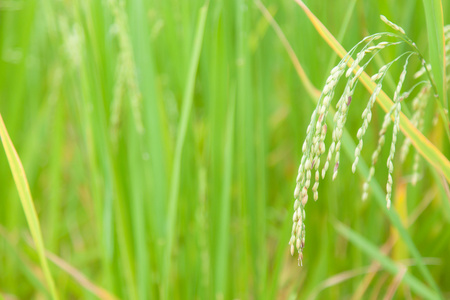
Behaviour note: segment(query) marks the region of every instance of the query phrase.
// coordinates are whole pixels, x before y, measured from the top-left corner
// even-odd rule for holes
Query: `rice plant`
[[[354,153],[354,161],[352,165],[352,170],[354,174],[363,148],[363,139],[372,119],[372,111],[375,101],[383,87],[383,82],[393,64],[399,63],[403,65],[393,96],[393,104],[385,116],[378,137],[378,144],[371,158],[371,165],[368,177],[363,186],[362,200],[366,200],[369,192],[369,184],[375,173],[375,167],[385,142],[388,127],[393,123],[389,154],[386,164],[388,170],[386,188],[386,208],[391,208],[393,183],[394,159],[399,132],[401,107],[409,102],[409,97],[416,88],[422,89],[413,101],[414,114],[412,120],[414,126],[423,129],[424,111],[427,99],[431,99],[429,91],[431,90],[443,119],[447,133],[449,129],[448,110],[444,109],[442,104],[446,104],[446,98],[440,100],[437,87],[431,72],[431,65],[428,64],[416,45],[407,35],[404,29],[381,15],[380,19],[394,31],[378,33],[366,37],[354,46],[330,72],[306,131],[306,137],[303,143],[302,150],[303,154],[301,158],[294,194],[295,201],[294,205],[293,224],[289,243],[292,256],[297,248],[299,265],[302,265],[303,255],[303,249],[305,245],[305,207],[311,192],[314,200],[318,200],[318,190],[321,174],[323,180],[331,164],[333,168],[332,180],[336,179],[340,163],[340,154],[343,132],[348,116],[354,93],[361,75],[377,55],[382,55],[382,51],[386,48],[407,44],[407,50],[385,64],[374,74],[370,78],[376,85],[361,116],[362,124],[357,133],[357,146]],[[323,167],[320,160],[327,148],[325,142],[328,127],[325,121],[330,107],[333,102],[337,85],[342,77],[346,80],[345,86],[335,105],[336,111],[333,118],[334,126],[332,133],[332,141],[328,148],[328,152]],[[415,79],[426,73],[424,80],[415,83],[407,90],[402,89],[408,73],[408,64],[416,56],[421,65],[421,69],[415,72]],[[445,47],[445,57],[448,61],[450,50],[450,26],[444,27]],[[413,184],[417,183],[418,177],[419,157],[417,153],[414,159],[414,167]],[[406,155],[409,148],[410,140],[407,136],[402,147],[402,161]]]

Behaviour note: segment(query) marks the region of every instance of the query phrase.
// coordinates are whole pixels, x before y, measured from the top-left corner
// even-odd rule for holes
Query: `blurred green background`
[[[329,175],[319,187],[319,201],[307,204],[305,257],[302,268],[289,253],[293,195],[303,140],[315,103],[305,89],[279,37],[261,11],[259,1],[181,0],[147,1],[142,0],[48,1],[0,0],[0,111],[24,166],[42,228],[46,249],[54,255],[50,267],[61,299],[90,299],[114,297],[125,299],[335,299],[420,298],[404,280],[403,270],[395,276],[385,264],[381,268],[360,242],[350,242],[339,222],[363,238],[375,249],[382,250],[390,265],[407,267],[407,273],[432,290],[434,281],[444,298],[450,296],[450,208],[441,179],[423,160],[420,166],[421,181],[415,186],[410,185],[413,152],[402,165],[396,155],[392,214],[408,229],[399,235],[386,210],[370,196],[367,202],[361,202],[363,177],[351,173],[352,158],[343,154],[338,178],[332,183]],[[4,150],[0,154],[0,299],[43,299],[49,296]],[[347,50],[369,33],[389,30],[379,18],[380,13],[402,26],[427,57],[427,36],[422,1],[304,1]],[[277,21],[314,86],[320,90],[337,58],[318,34],[294,0],[262,1]],[[369,94],[359,87],[353,101],[347,127],[354,140],[361,122],[360,115]],[[440,122],[433,128],[434,106],[430,104],[427,111],[426,136],[449,156],[448,146]],[[369,162],[385,112],[375,105],[374,118],[366,137],[363,158]],[[406,49],[406,45],[383,50],[382,60],[389,61]],[[387,174],[385,164],[380,162],[375,178],[384,191]],[[391,76],[397,79],[403,65],[396,64]],[[425,263],[432,280],[415,265]],[[391,79],[385,90],[392,96],[395,82]],[[420,67],[417,59],[411,62],[411,75]],[[368,72],[372,75],[382,63],[381,58]],[[448,1],[444,1],[445,20],[449,20]],[[380,161],[386,161],[389,149],[385,146]],[[415,248],[420,255],[411,255]]]

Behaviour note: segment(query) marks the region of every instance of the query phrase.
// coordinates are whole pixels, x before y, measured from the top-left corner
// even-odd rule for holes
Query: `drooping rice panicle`
[[[402,72],[398,83],[396,89],[394,97],[394,104],[391,108],[389,112],[385,115],[382,127],[380,131],[379,136],[378,144],[376,149],[372,155],[372,163],[369,171],[369,175],[366,181],[363,186],[363,192],[362,199],[363,201],[367,199],[368,195],[369,184],[374,175],[375,171],[375,165],[378,161],[378,157],[385,142],[385,134],[388,127],[391,121],[391,115],[394,114],[394,128],[393,132],[390,152],[388,160],[388,174],[387,193],[386,197],[387,201],[387,207],[390,208],[390,202],[393,179],[392,181],[393,164],[392,162],[395,152],[395,144],[397,136],[399,124],[399,116],[401,108],[400,99],[408,95],[399,96],[406,74],[406,69],[408,62],[409,58],[416,53],[411,53],[407,58]]]
[[[306,138],[302,146],[302,157],[298,172],[296,187],[294,193],[295,202],[294,203],[294,210],[293,225],[290,243],[292,256],[296,247],[299,254],[299,264],[302,264],[302,252],[305,242],[305,226],[304,222],[305,212],[304,208],[308,200],[308,190],[311,186],[312,174],[313,168],[315,172],[314,176],[315,182],[312,188],[315,200],[318,199],[319,173],[318,169],[320,164],[320,155],[325,152],[325,146],[324,142],[327,130],[325,120],[337,83],[344,72],[348,61],[356,46],[355,46],[330,73],[318,104],[311,117],[311,120],[307,130]],[[373,40],[380,35],[376,35],[370,39]]]
[[[396,24],[390,21],[383,15],[381,15],[380,18],[383,22],[395,30],[405,35],[405,30]]]
[[[401,99],[397,99],[397,102],[395,102],[394,117],[394,124],[391,144],[389,156],[387,161],[388,173],[388,178],[386,186],[386,205],[388,209],[389,209],[391,205],[391,201],[392,191],[393,180],[392,176],[394,167],[393,166],[393,161],[395,153],[395,146],[398,132],[401,107]]]
[[[355,150],[355,158],[354,162],[352,166],[352,172],[355,173],[357,164],[358,163],[360,154],[363,147],[363,137],[369,125],[372,118],[372,113],[371,111],[376,99],[378,95],[381,90],[383,81],[385,75],[392,63],[390,63],[381,67],[379,71],[374,75],[370,78],[375,81],[379,80],[378,81],[377,85],[374,90],[362,115],[363,120],[363,124],[357,133],[357,137],[359,141],[357,146]]]
[[[399,107],[398,108],[395,102],[394,105],[390,108],[389,112],[385,115],[383,123],[379,133],[379,137],[377,147],[372,155],[371,162],[371,166],[369,170],[369,175],[368,177],[363,185],[363,191],[362,200],[365,201],[368,197],[369,184],[373,177],[375,173],[375,166],[378,160],[379,155],[385,142],[385,134],[387,129],[391,122],[391,117]],[[401,95],[399,99],[404,99],[409,96],[410,90]],[[411,55],[415,53],[409,54]]]
[[[420,77],[421,76],[426,73],[426,67],[429,71],[431,68],[431,64],[427,64],[425,69],[425,66],[422,66],[420,70],[415,73],[413,77],[416,79]]]
[[[311,191],[314,200],[318,200],[318,190],[320,183],[320,179],[321,156],[327,151],[326,159],[322,161],[323,165],[321,175],[323,179],[334,157],[334,163],[333,180],[337,177],[340,159],[341,141],[351,102],[360,77],[373,58],[384,48],[402,43],[406,43],[412,47],[413,51],[404,52],[395,59],[382,67],[370,78],[377,83],[362,114],[363,122],[357,133],[358,144],[355,150],[355,159],[352,165],[352,171],[355,172],[363,146],[363,138],[372,119],[372,109],[377,98],[383,87],[383,81],[391,66],[403,57],[407,56],[393,97],[394,103],[385,117],[379,135],[377,147],[372,155],[372,162],[368,178],[363,187],[363,199],[367,199],[369,184],[375,173],[375,166],[385,142],[385,133],[393,120],[393,128],[389,154],[387,161],[388,173],[386,188],[386,204],[389,209],[391,204],[393,177],[393,165],[399,128],[402,101],[408,97],[413,89],[424,82],[417,83],[408,91],[401,94],[402,87],[405,80],[409,60],[412,55],[418,55],[421,63],[430,80],[431,75],[426,63],[414,42],[407,36],[402,28],[381,16],[382,20],[398,33],[378,33],[365,38],[355,45],[331,72],[326,82],[307,129],[306,137],[302,146],[302,156],[298,172],[294,194],[294,208],[293,223],[290,241],[291,254],[298,252],[299,265],[302,265],[303,251],[305,244],[305,208]],[[336,111],[333,118],[334,124],[331,136],[331,143],[327,150],[325,143],[326,135],[329,130],[325,122],[331,104],[333,100],[337,84],[344,74],[347,81],[342,94],[338,97],[335,105]],[[377,44],[371,43],[383,37],[393,37],[398,41],[382,41]],[[446,38],[450,29],[446,29]],[[420,119],[421,111],[416,118]],[[352,56],[354,60],[350,63]]]
[[[379,82],[375,88],[364,111],[362,115],[363,121],[364,119],[363,124],[361,128],[359,129],[357,133],[357,137],[359,141],[357,146],[355,149],[355,159],[352,165],[352,172],[355,173],[357,164],[358,164],[360,154],[363,147],[363,136],[364,136],[372,117],[372,113],[371,111],[377,96],[381,90],[382,86],[382,82]]]
[[[423,129],[423,119],[427,102],[426,101],[426,96],[428,96],[429,86],[424,86],[421,90],[416,96],[413,100],[412,104],[414,113],[411,119],[411,123],[420,131],[424,130]],[[409,138],[405,138],[405,139],[401,148],[400,155],[400,162],[404,162],[410,149],[411,141]]]
[[[402,43],[405,41],[397,41],[393,42],[383,41],[375,45],[371,45],[372,42],[382,37],[399,37],[391,33],[379,33],[365,38],[352,48],[344,58],[340,61],[338,65],[332,69],[324,87],[307,129],[306,137],[302,146],[302,156],[296,181],[296,186],[294,192],[294,209],[293,222],[290,241],[289,242],[292,256],[297,249],[299,260],[299,265],[302,265],[303,253],[303,249],[305,245],[305,207],[309,198],[309,190],[311,189],[314,201],[318,199],[318,190],[320,182],[320,174],[319,169],[321,165],[321,156],[325,153],[326,149],[325,140],[328,129],[325,121],[331,104],[334,97],[335,89],[340,78],[345,74],[347,79],[346,86],[343,93],[337,102],[337,111],[334,117],[336,126],[334,127],[332,137],[332,142],[328,150],[328,154],[322,170],[322,177],[324,177],[329,166],[331,158],[334,156],[336,162],[334,176],[338,175],[336,171],[339,160],[342,133],[348,114],[348,108],[351,102],[351,99],[360,77],[368,65],[378,52],[389,46]],[[356,55],[355,59],[349,67],[347,67],[349,61],[361,44],[363,45]],[[364,58],[368,58],[366,63],[360,67],[360,65]]]
[[[325,152],[325,146],[324,142],[327,129],[325,120],[334,92],[337,83],[344,72],[348,61],[351,55],[356,47],[353,48],[331,72],[328,78],[320,99],[316,108],[312,115],[310,124],[307,129],[306,138],[302,146],[302,150],[303,154],[299,168],[294,195],[295,200],[294,205],[293,225],[290,239],[291,253],[293,255],[296,247],[299,255],[299,265],[302,265],[303,251],[305,243],[305,226],[304,222],[305,216],[305,206],[308,200],[308,190],[311,185],[311,171],[315,167],[315,182],[313,187],[314,199],[317,200],[318,196],[319,174],[318,168],[320,164],[320,155]]]
[[[423,100],[419,102],[419,106],[420,104],[419,110],[421,110],[421,114],[418,118],[418,122],[417,126],[418,130],[423,131],[425,122],[424,117],[426,105],[427,104],[426,97],[427,96],[430,89],[428,87],[428,89],[424,91],[424,93]],[[412,183],[415,186],[419,178],[419,171],[418,173],[420,156],[418,151],[415,151],[414,157],[414,161],[412,171],[413,172]]]
[[[389,125],[390,125],[391,121],[391,116],[396,106],[392,106],[389,112],[385,115],[382,126],[380,130],[379,135],[377,146],[375,150],[372,155],[371,162],[371,166],[369,170],[369,175],[364,184],[363,185],[363,192],[362,199],[365,200],[367,199],[368,195],[369,184],[375,173],[375,166],[378,160],[378,157],[385,142],[385,134]]]
[[[400,44],[401,42],[390,43],[386,42],[382,42],[377,45],[369,47],[365,47],[358,53],[357,58],[347,71],[349,78],[343,94],[337,105],[338,110],[336,113],[334,120],[336,124],[333,134],[333,142],[331,150],[335,151],[335,161],[333,173],[333,180],[337,177],[340,158],[340,151],[343,129],[347,119],[349,107],[351,103],[352,97],[359,78],[373,58],[378,52],[388,46]],[[348,74],[348,71],[356,69],[356,63],[360,63],[366,53],[372,53],[372,55],[366,63],[358,69],[353,77]],[[326,170],[321,173],[325,174]]]
[[[357,134],[358,144],[355,150],[355,157],[354,161],[352,165],[352,172],[355,173],[357,164],[358,164],[360,155],[363,148],[363,138],[371,121],[372,117],[372,109],[375,102],[376,98],[381,90],[383,81],[385,76],[392,65],[404,56],[414,52],[407,52],[402,54],[395,59],[389,63],[381,67],[379,71],[371,77],[372,80],[377,81],[377,85],[374,90],[369,100],[365,109],[362,114],[363,124],[358,130]]]
[[[367,62],[364,66],[359,69],[357,73],[354,77],[350,77],[345,88],[344,92],[341,96],[336,106],[337,110],[338,109],[334,117],[334,121],[336,125],[333,131],[333,141],[329,149],[326,162],[322,170],[322,178],[324,178],[327,170],[328,170],[330,162],[333,156],[334,152],[336,152],[335,157],[335,164],[333,176],[333,180],[337,174],[337,169],[339,164],[340,150],[340,140],[342,136],[342,131],[346,121],[346,117],[348,112],[348,106],[350,105],[353,92],[356,87],[356,81],[364,70],[368,63]],[[347,70],[346,75],[348,78],[351,74],[348,70],[353,71],[359,63],[364,57],[366,53],[370,53],[369,48],[372,50],[377,49],[381,49],[388,45],[383,42],[378,45],[371,47],[366,46],[358,53],[357,58],[352,64],[350,68]]]
[[[396,149],[395,146],[397,140],[397,136],[399,129],[400,117],[401,105],[401,101],[403,100],[400,96],[401,91],[407,72],[407,68],[409,59],[414,53],[407,57],[395,91],[393,100],[394,102],[394,123],[391,144],[389,156],[387,161],[388,173],[388,178],[386,186],[386,198],[387,208],[389,209],[391,205],[392,187],[393,181],[392,176],[394,167],[393,166],[393,161]]]

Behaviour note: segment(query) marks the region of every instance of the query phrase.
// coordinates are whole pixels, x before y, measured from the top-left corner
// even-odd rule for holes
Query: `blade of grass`
[[[88,157],[91,161],[93,174],[100,171],[103,175],[104,185],[93,175],[93,191],[96,195],[94,199],[101,199],[105,196],[105,204],[101,213],[100,210],[102,205],[100,201],[95,201],[96,207],[97,220],[101,220],[100,214],[103,214],[104,225],[101,229],[103,235],[108,236],[112,228],[116,230],[118,250],[118,262],[120,273],[127,284],[115,286],[123,293],[122,297],[137,299],[137,293],[132,250],[130,223],[127,212],[126,197],[120,178],[119,164],[113,158],[113,150],[105,132],[108,132],[106,114],[103,105],[100,79],[94,66],[99,64],[97,60],[102,56],[99,52],[99,47],[93,46],[94,52],[83,52],[85,63],[80,65],[80,84],[84,102],[83,109],[84,121],[86,125],[87,136],[86,145],[91,152]],[[92,7],[95,3],[82,2],[81,7],[76,12],[77,23],[85,25],[88,31],[86,35],[98,43],[95,28],[89,20],[84,24],[83,12],[91,14]],[[115,227],[111,226],[105,222],[110,220],[110,212],[115,217]],[[92,107],[92,114],[87,108]]]
[[[442,4],[441,0],[423,0],[427,27],[429,46],[429,54],[430,62],[432,67],[431,71],[433,75],[436,86],[438,90],[439,97],[442,102],[443,106],[449,108],[447,97],[447,89],[445,53],[445,42],[443,26],[444,27]]]
[[[415,128],[407,117],[401,112],[400,119],[400,128],[403,132],[411,141],[414,146],[421,155],[435,168],[444,175],[446,179],[450,182],[450,163],[446,157],[419,131]],[[304,11],[318,32],[329,45],[340,57],[344,57],[347,53],[345,50],[328,30],[307,7],[301,0],[295,0]],[[386,112],[389,111],[393,104],[392,101],[384,91],[381,91],[377,97],[377,101]],[[369,92],[373,92],[376,85],[364,71],[361,75],[360,80]],[[354,61],[350,58],[349,65]],[[359,68],[355,68],[355,72],[357,72]]]
[[[99,286],[98,286],[90,280],[74,267],[62,259],[51,252],[47,251],[46,254],[47,258],[51,261],[62,270],[68,274],[77,282],[83,287],[87,290],[101,299],[110,300],[114,300],[119,299],[106,290]]]
[[[109,292],[101,287],[97,285],[87,278],[83,273],[67,262],[60,257],[49,251],[45,249],[45,254],[47,258],[59,268],[68,274],[83,287],[101,299],[114,300],[118,298]],[[35,244],[27,235],[23,238],[27,244],[34,249],[37,249]],[[0,226],[0,234],[6,239],[8,238],[7,233]]]
[[[237,105],[236,110],[237,119],[236,124],[240,129],[237,134],[238,148],[242,150],[236,160],[239,166],[238,170],[240,181],[240,198],[242,206],[242,223],[247,224],[242,236],[246,248],[245,259],[251,265],[249,269],[254,279],[254,285],[249,289],[243,285],[238,288],[249,296],[253,295],[260,300],[263,296],[264,279],[267,261],[266,257],[265,232],[264,212],[265,198],[264,193],[258,195],[261,185],[258,181],[261,174],[258,169],[259,151],[264,145],[258,145],[258,127],[259,109],[264,105],[263,100],[258,96],[256,87],[252,83],[252,71],[257,69],[257,54],[253,59],[248,43],[251,31],[250,23],[251,15],[248,7],[251,2],[247,0],[236,0],[235,4],[236,48]]]
[[[373,262],[370,267],[372,269],[369,272],[361,282],[358,287],[353,294],[352,297],[353,300],[360,299],[362,298],[369,286],[370,286],[375,275],[372,271],[379,268],[379,262]],[[431,201],[434,197],[433,195],[427,194],[424,199],[414,211],[409,215],[406,226],[410,227],[417,219],[423,212],[425,208],[429,205]],[[399,236],[396,232],[391,231],[390,235],[386,242],[380,247],[380,251],[384,254],[389,253],[394,246],[397,241]]]
[[[193,50],[186,83],[186,88],[183,97],[183,104],[176,143],[170,187],[169,205],[168,209],[167,228],[167,246],[164,259],[162,285],[162,299],[169,299],[169,287],[171,264],[171,258],[175,235],[176,225],[176,216],[178,203],[182,155],[191,111],[193,103],[195,81],[200,55],[208,8],[208,1],[200,10],[194,42]]]
[[[63,199],[62,194],[63,196],[62,190],[63,182],[61,174],[62,164],[64,162],[62,144],[63,146],[64,116],[61,112],[61,102],[58,102],[54,110],[55,120],[53,125],[54,131],[52,137],[54,145],[56,145],[54,154],[51,155],[50,166],[51,169],[50,174],[50,180],[52,188],[48,198],[49,202],[48,207],[48,215],[44,224],[45,231],[48,233],[47,248],[55,251],[57,248],[57,239],[60,232],[60,226],[58,226],[62,218],[58,210],[61,206],[61,203]]]
[[[36,290],[37,291],[41,291],[47,297],[51,297],[46,287],[44,282],[42,282],[40,276],[35,274],[37,269],[35,264],[30,262],[25,255],[21,251],[17,249],[17,240],[13,240],[4,227],[0,225],[0,235],[3,239],[4,243],[3,242],[2,252],[8,253],[12,259],[15,264],[16,270],[20,270],[23,275]],[[25,282],[21,282],[21,284],[25,284]]]
[[[165,201],[167,198],[167,157],[166,150],[164,146],[164,128],[166,125],[164,119],[164,115],[160,113],[156,84],[155,63],[153,59],[153,55],[155,48],[153,44],[149,44],[147,40],[150,35],[150,25],[146,17],[147,12],[150,10],[148,1],[139,0],[130,3],[130,31],[136,63],[138,67],[137,77],[142,95],[142,111],[143,121],[146,129],[150,134],[144,134],[145,146],[147,152],[152,154],[148,162],[150,173],[150,178],[154,184],[150,190],[150,197],[156,201],[150,201],[149,212],[145,217],[151,220],[152,229],[155,233],[158,239],[162,239],[165,229],[164,210],[165,212]],[[158,246],[157,253],[159,258],[162,248]]]
[[[230,234],[229,234],[231,202],[231,190],[233,166],[233,161],[235,121],[235,93],[232,93],[231,105],[230,106],[226,123],[226,145],[223,162],[223,171],[224,169],[223,179],[224,183],[222,191],[220,209],[220,223],[219,234],[217,240],[217,250],[215,266],[216,266],[216,272],[215,276],[216,282],[216,291],[215,293],[216,297],[225,296],[228,274],[228,262],[229,254]]]
[[[203,289],[207,298],[217,298],[221,294],[226,298],[231,277],[229,272],[230,264],[225,264],[221,267],[222,262],[228,259],[232,248],[219,250],[219,239],[231,240],[229,231],[231,227],[227,228],[226,235],[222,237],[222,227],[227,218],[227,213],[222,211],[223,199],[229,175],[225,171],[224,166],[231,166],[224,161],[228,159],[226,153],[230,146],[226,141],[228,137],[228,122],[230,107],[230,99],[235,99],[236,88],[234,82],[231,88],[225,83],[230,81],[229,66],[230,58],[233,54],[232,43],[227,40],[231,37],[227,32],[233,27],[228,24],[232,20],[222,17],[227,9],[220,5],[215,10],[211,6],[210,24],[207,28],[208,34],[205,33],[205,44],[209,45],[209,53],[204,51],[203,56],[207,58],[207,63],[201,65],[201,73],[210,75],[204,77],[208,82],[204,85],[209,87],[207,92],[208,112],[207,122],[208,132],[208,143],[207,180],[205,177],[206,191],[208,195],[221,195],[220,201],[207,201],[207,195],[204,196],[204,204],[208,208],[205,212],[208,222],[205,222],[210,229],[207,233],[210,237],[205,239],[209,244],[209,253],[212,262],[216,262],[216,269],[211,268],[212,264],[205,268],[205,275],[208,271],[214,277],[207,289]],[[231,210],[227,220],[231,220]],[[222,267],[228,270],[217,271]],[[226,201],[232,201],[230,196]],[[208,220],[218,220],[212,223]],[[221,259],[218,255],[224,255]],[[209,279],[211,275],[204,279]]]
[[[343,236],[345,237],[372,258],[380,262],[381,265],[389,272],[395,276],[401,272],[404,267],[399,265],[386,256],[381,253],[377,246],[374,245],[369,241],[343,224],[336,221],[335,226],[336,230]],[[414,291],[419,295],[428,299],[436,299],[440,297],[437,295],[425,285],[407,271],[403,276],[402,281],[410,287]]]
[[[131,205],[132,219],[132,228],[134,236],[133,240],[134,244],[136,261],[136,274],[138,290],[138,295],[140,299],[148,299],[148,286],[149,278],[148,271],[149,267],[148,256],[146,249],[146,245],[148,244],[148,234],[146,234],[144,209],[141,208],[145,207],[144,198],[144,185],[142,181],[144,174],[140,173],[142,170],[141,166],[143,162],[141,154],[142,152],[139,143],[139,133],[136,132],[134,126],[129,126],[128,131],[128,156],[129,178],[130,190],[129,201]]]
[[[450,222],[450,194],[448,188],[448,183],[442,175],[437,172],[433,169],[430,170],[435,181],[438,182],[437,187],[442,205],[442,212],[444,219],[445,217],[446,222]]]
[[[355,269],[344,271],[338,274],[332,276],[323,281],[313,289],[313,292],[309,295],[308,299],[317,299],[319,294],[326,289],[331,287],[342,283],[358,276],[365,275],[374,275],[379,272],[383,270],[378,263],[374,262],[378,265],[371,265]],[[409,259],[405,259],[400,262],[406,266],[414,266],[413,260]],[[440,262],[433,258],[427,258],[426,260],[427,264],[431,264],[436,265]],[[353,299],[361,299],[364,297],[360,296]]]
[[[357,0],[352,0],[346,9],[346,13],[342,21],[343,22],[341,27],[337,36],[337,41],[342,41],[348,29],[349,24],[355,8]],[[337,55],[335,52],[330,59],[329,62],[327,70],[331,70],[334,67]],[[323,79],[325,83],[326,77]],[[325,76],[328,76],[328,74],[325,74]]]
[[[314,99],[320,97],[321,92],[312,84],[297,57],[292,47],[284,34],[282,30],[271,14],[263,4],[260,0],[253,0],[258,8],[271,25],[287,52],[302,83],[303,83],[306,90]]]
[[[0,135],[2,142],[14,179],[19,195],[22,207],[33,239],[36,245],[36,249],[47,284],[51,295],[53,299],[58,299],[58,297],[53,279],[45,255],[45,248],[41,230],[37,213],[35,209],[25,172],[19,157],[9,136],[1,114],[0,115]]]

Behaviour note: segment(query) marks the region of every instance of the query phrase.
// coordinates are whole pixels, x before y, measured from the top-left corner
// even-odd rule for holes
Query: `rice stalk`
[[[395,146],[399,129],[399,120],[401,108],[401,102],[405,99],[400,97],[401,90],[406,77],[407,72],[407,68],[409,60],[412,54],[408,56],[404,65],[402,73],[401,72],[400,77],[394,96],[394,124],[391,143],[390,151],[389,156],[387,161],[388,173],[388,181],[386,185],[386,196],[387,208],[389,209],[391,205],[392,187],[393,181],[392,176],[394,167],[393,165],[393,161],[396,149]]]
[[[372,110],[374,103],[382,89],[383,80],[392,65],[405,55],[407,55],[394,95],[394,103],[385,117],[379,136],[378,146],[372,156],[372,164],[367,181],[363,185],[363,199],[367,199],[369,183],[375,172],[375,165],[385,141],[385,133],[393,118],[394,126],[387,165],[388,169],[388,178],[386,186],[386,205],[389,210],[391,204],[393,177],[393,163],[400,124],[401,103],[410,95],[411,90],[401,94],[401,89],[406,78],[408,62],[411,56],[418,55],[423,65],[425,63],[415,45],[406,35],[404,30],[399,26],[391,22],[382,15],[381,20],[400,33],[401,36],[391,33],[380,33],[366,37],[351,49],[331,71],[322,92],[316,108],[312,114],[310,122],[306,131],[306,137],[302,146],[303,153],[298,171],[294,193],[294,207],[293,222],[289,244],[292,256],[297,248],[299,265],[302,265],[303,251],[305,244],[305,207],[309,198],[308,194],[310,189],[314,200],[318,201],[318,192],[320,177],[319,169],[322,155],[326,152],[325,140],[328,129],[325,122],[338,82],[344,74],[347,81],[344,90],[336,104],[337,111],[334,116],[334,127],[332,135],[332,141],[328,149],[328,153],[322,171],[322,178],[324,178],[334,156],[333,180],[337,178],[340,160],[341,139],[354,92],[360,77],[375,56],[386,47],[400,44],[405,42],[411,45],[415,51],[409,51],[402,54],[379,70],[379,71],[370,78],[377,83],[362,115],[363,123],[357,134],[358,145],[355,151],[355,159],[352,165],[352,171],[354,173],[363,147],[363,139],[372,118]],[[381,38],[396,38],[400,41],[382,41],[375,45],[371,43]],[[356,53],[356,58],[349,64],[351,57]],[[366,62],[362,64],[366,55],[370,55]],[[361,48],[357,53],[357,49],[363,44]]]

